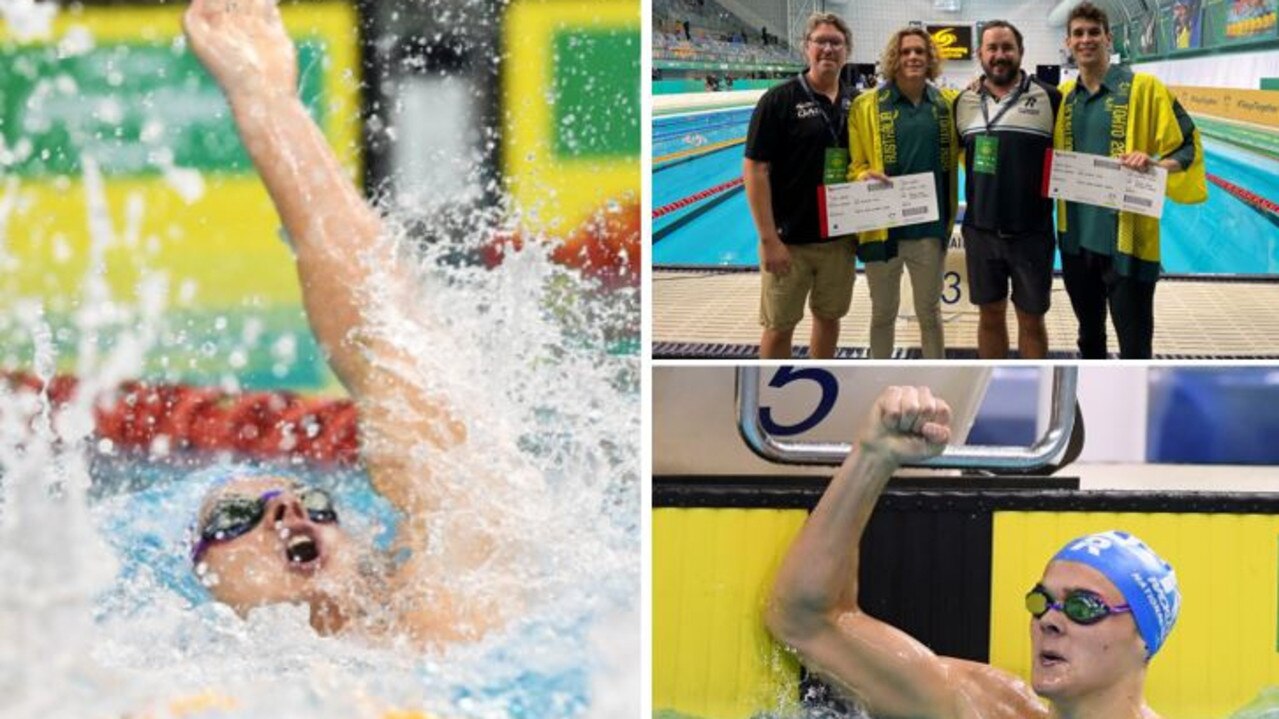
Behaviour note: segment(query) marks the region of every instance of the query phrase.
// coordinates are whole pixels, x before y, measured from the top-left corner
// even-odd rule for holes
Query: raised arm
[[[295,51],[273,0],[194,0],[183,18],[191,49],[219,83],[229,101],[240,136],[273,201],[292,242],[308,319],[336,374],[359,404],[363,455],[375,488],[407,515],[400,539],[415,552],[413,562],[430,563],[414,573],[440,577],[486,564],[492,549],[490,539],[478,526],[485,523],[435,519],[442,508],[498,512],[498,508],[476,508],[456,477],[443,475],[447,453],[466,442],[466,428],[445,396],[429,395],[411,357],[372,322],[376,304],[394,302],[401,288],[408,298],[409,273],[394,273],[398,263],[381,221],[346,174],[298,97]],[[448,537],[446,553],[423,552],[428,524]],[[484,477],[469,476],[472,487],[483,485]]]
[[[380,239],[383,224],[347,176],[298,96],[295,49],[281,22],[278,9],[271,0],[194,0],[183,18],[190,47],[223,89],[244,145],[266,187],[294,247],[307,316],[338,377],[353,394],[363,394],[369,381],[370,364],[359,344],[369,341],[359,331],[363,325],[361,293],[367,292],[369,261],[356,261],[364,253],[386,251]]]
[[[970,662],[941,658],[909,635],[864,613],[858,604],[858,579],[861,538],[877,499],[892,474],[904,462],[936,456],[950,439],[950,408],[925,387],[890,387],[881,394],[856,445],[834,478],[781,564],[765,620],[775,637],[796,651],[806,666],[861,703],[875,717],[944,717],[975,716],[964,709],[980,708],[985,716],[1035,716],[1038,705],[1020,682],[997,670]],[[1000,710],[1000,703],[1015,713]]]

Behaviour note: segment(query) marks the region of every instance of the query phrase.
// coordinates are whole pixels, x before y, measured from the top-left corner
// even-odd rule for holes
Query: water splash
[[[519,213],[504,205],[479,213],[442,206],[429,220],[392,213],[385,244],[397,259],[394,273],[373,250],[360,260],[380,274],[366,303],[374,333],[401,351],[380,369],[447,397],[468,424],[469,444],[441,459],[461,491],[448,501],[492,510],[494,533],[515,540],[511,571],[501,584],[523,587],[525,610],[510,625],[478,642],[429,656],[414,648],[316,636],[300,608],[280,606],[255,611],[244,621],[209,599],[186,568],[185,528],[204,489],[182,481],[190,457],[156,446],[151,460],[129,459],[94,436],[94,408],[122,382],[149,370],[176,380],[168,358],[175,348],[208,360],[201,374],[221,375],[224,390],[239,390],[247,355],[262,343],[278,377],[302,360],[304,334],[264,334],[260,318],[200,331],[174,317],[195,295],[193,280],[176,277],[178,308],[168,307],[170,277],[145,270],[131,298],[113,298],[107,279],[114,248],[124,247],[143,257],[159,239],[141,236],[146,207],[140,198],[127,198],[120,218],[112,218],[99,165],[86,152],[81,177],[89,220],[88,264],[65,327],[54,308],[35,301],[17,301],[0,321],[22,339],[2,359],[36,375],[40,386],[25,391],[0,382],[0,715],[84,719],[150,712],[156,716],[379,717],[392,707],[425,709],[443,717],[611,717],[634,713],[639,703],[639,359],[616,351],[619,338],[633,337],[639,310],[638,289],[609,290],[551,261],[552,246],[531,241],[492,271],[477,261],[502,219]],[[209,192],[198,173],[174,166],[159,126],[143,131],[153,165],[185,203]],[[14,37],[49,38],[55,3],[0,0],[0,12]],[[8,218],[21,208],[20,184],[13,174],[0,189],[0,265],[8,262]],[[363,507],[364,523],[343,521],[373,544],[393,520],[385,508]],[[76,393],[56,408],[48,384],[58,367],[71,367],[79,381]],[[85,52],[95,41],[85,28],[74,28],[58,45],[65,56]],[[343,475],[316,480],[356,486],[344,507],[369,500],[366,480]],[[232,348],[191,346],[194,337],[233,334]],[[0,146],[0,164],[19,160],[31,149]],[[484,576],[455,578],[483,590]],[[65,76],[48,87],[73,94]],[[433,543],[445,548],[452,537],[443,531]]]
[[[0,14],[9,31],[18,42],[25,42],[49,38],[52,33],[52,23],[57,14],[57,4],[53,2],[38,2],[34,0],[0,0]]]
[[[549,261],[550,247],[536,245],[511,253],[496,271],[462,261],[481,247],[500,211],[463,221],[440,218],[462,236],[419,249],[403,227],[388,234],[413,280],[386,273],[368,302],[375,332],[403,351],[400,361],[382,368],[446,394],[469,423],[470,442],[444,462],[464,490],[454,501],[496,505],[500,534],[518,534],[519,559],[510,578],[528,591],[525,616],[479,643],[427,658],[411,647],[378,647],[315,636],[298,608],[276,607],[254,612],[243,622],[224,608],[182,591],[153,567],[117,574],[116,566],[133,548],[106,549],[95,527],[115,523],[115,531],[145,538],[182,564],[182,528],[204,488],[186,486],[189,498],[156,506],[169,523],[121,527],[120,517],[141,518],[127,496],[88,506],[95,402],[142,367],[162,330],[167,280],[152,272],[129,303],[114,301],[105,282],[107,248],[128,240],[138,222],[132,211],[118,229],[107,211],[101,179],[92,160],[85,163],[84,185],[91,218],[90,263],[75,316],[78,393],[54,413],[45,387],[35,393],[4,390],[0,429],[0,638],[0,695],[9,697],[18,715],[84,717],[87,706],[113,717],[146,705],[163,711],[172,699],[211,691],[238,716],[280,716],[281,707],[319,717],[378,716],[390,707],[424,707],[445,716],[616,716],[613,706],[635,706],[639,692],[636,611],[638,588],[638,358],[608,353],[611,335],[637,308],[634,290],[604,295],[595,284]],[[58,364],[52,330],[40,304],[24,303],[15,314],[31,339],[33,372],[47,382]],[[493,481],[465,485],[479,476]]]

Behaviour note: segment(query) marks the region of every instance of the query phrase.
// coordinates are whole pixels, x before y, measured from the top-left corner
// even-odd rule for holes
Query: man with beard
[[[762,282],[760,312],[762,358],[791,358],[793,330],[801,320],[806,299],[812,311],[810,358],[833,358],[838,339],[841,319],[849,310],[854,279],[856,236],[825,238],[818,209],[818,191],[824,183],[843,182],[849,161],[846,119],[856,91],[841,82],[841,71],[851,49],[851,31],[841,18],[831,13],[814,13],[807,21],[803,45],[808,69],[764,94],[753,113],[746,141],[743,175],[746,197],[758,234]]]
[[[1110,157],[1132,169],[1144,171],[1157,164],[1168,171],[1166,195],[1180,203],[1203,202],[1207,196],[1203,151],[1193,121],[1159,79],[1110,62],[1112,39],[1106,13],[1088,1],[1075,7],[1068,16],[1066,44],[1080,68],[1079,81],[1062,84],[1063,102],[1054,133],[1055,148]],[[1108,309],[1119,343],[1121,359],[1149,359],[1152,355],[1155,286],[1160,273],[1160,219],[1082,203],[1061,201],[1057,216],[1064,282],[1079,324],[1078,347],[1084,359],[1104,359],[1107,355],[1106,318]]]
[[[806,667],[876,717],[1023,719],[1158,719],[1143,697],[1149,661],[1165,643],[1179,614],[1180,594],[1174,570],[1139,539],[1120,531],[1099,532],[1072,540],[1051,558],[1042,575],[1025,596],[1033,654],[1029,687],[1022,678],[983,663],[938,656],[911,636],[865,613],[859,605],[860,541],[878,498],[892,474],[902,465],[938,455],[950,439],[950,409],[926,387],[890,387],[880,395],[858,440],[784,558],[764,618],[773,636],[794,650]]]
[[[1048,341],[1044,317],[1049,308],[1055,245],[1052,223],[1052,202],[1040,193],[1046,151],[1051,150],[1053,129],[1061,101],[1061,92],[1022,71],[1023,39],[1019,30],[1008,22],[997,20],[984,24],[979,41],[979,54],[984,72],[979,89],[962,91],[955,104],[955,124],[965,150],[966,196],[967,207],[963,222],[970,301],[979,307],[978,352],[982,359],[1006,358],[1010,346],[1006,321],[1009,284],[1018,325],[1017,351],[1022,359],[1046,358]]]

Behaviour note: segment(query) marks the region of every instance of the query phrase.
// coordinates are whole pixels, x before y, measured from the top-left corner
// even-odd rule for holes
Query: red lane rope
[[[1207,179],[1226,190],[1227,192],[1260,211],[1269,213],[1279,219],[1279,204],[1271,200],[1232,183],[1216,175],[1209,173]]]
[[[94,409],[97,436],[109,439],[119,448],[147,452],[166,443],[170,452],[227,450],[256,459],[299,457],[314,461],[349,463],[357,459],[359,447],[356,409],[352,401],[303,397],[287,391],[232,394],[215,389],[183,385],[132,381],[122,384],[113,395],[100,399]],[[79,386],[75,377],[57,376],[47,383],[48,399],[56,411],[67,403]],[[0,380],[13,392],[40,392],[44,384],[32,374],[0,374]]]
[[[736,179],[714,186],[653,210],[653,219],[658,218],[709,197],[731,189],[743,184],[743,178]]]

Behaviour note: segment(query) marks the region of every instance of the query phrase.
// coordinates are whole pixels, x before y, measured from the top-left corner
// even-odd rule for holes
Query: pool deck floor
[[[1235,280],[1228,281],[1163,278],[1155,294],[1154,359],[1197,360],[1279,359],[1279,282]],[[652,332],[654,359],[740,359],[757,357],[760,328],[758,323],[759,275],[754,271],[682,270],[654,268],[652,279]],[[868,352],[870,303],[866,280],[859,273],[849,314],[843,320],[837,358],[865,358]],[[1077,325],[1060,277],[1054,280],[1052,304],[1047,317],[1050,359],[1078,359],[1075,347]],[[977,311],[969,304],[956,309],[944,307],[947,358],[976,359]],[[898,317],[894,360],[920,357],[918,325],[912,317]],[[810,325],[807,316],[794,333],[798,357],[806,356]],[[1112,330],[1109,334],[1111,356],[1118,358],[1118,347]],[[1015,321],[1010,310],[1010,343],[1015,347]]]

